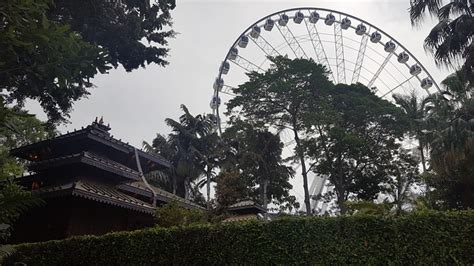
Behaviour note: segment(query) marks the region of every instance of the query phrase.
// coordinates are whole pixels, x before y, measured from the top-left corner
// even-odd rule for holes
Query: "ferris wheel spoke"
[[[261,50],[268,56],[272,56],[272,57],[276,56],[281,55],[264,37],[260,35],[258,38],[250,38],[255,44]]]
[[[336,55],[337,75],[338,80],[336,81],[339,83],[346,83],[345,67],[344,56],[344,49],[341,24],[336,22],[334,25],[335,48]]]
[[[414,77],[416,76],[410,76],[410,77],[406,79],[402,82],[393,88],[391,89],[380,97],[383,98],[389,94],[391,93],[398,88],[402,86],[406,83],[410,81],[413,77]]]
[[[362,66],[365,55],[365,53],[369,37],[368,35],[364,34],[362,37],[359,48],[355,66],[354,69],[351,83],[356,83],[358,82]]]
[[[315,25],[310,22],[306,21],[309,19],[305,18],[304,20],[308,34],[310,40],[314,50],[318,63],[324,65],[328,67],[331,73],[333,80],[335,80],[334,75],[329,62],[321,40],[319,34]]]
[[[286,26],[281,26],[277,24],[276,23],[277,28],[288,45],[296,57],[297,58],[304,58],[308,59],[308,57],[305,52],[302,48],[298,41],[295,37],[291,30],[285,25]]]
[[[368,87],[370,88],[374,83],[378,77],[389,61],[391,57],[393,54],[393,52],[390,52],[386,57],[383,62],[375,73],[374,75],[367,86]]]
[[[238,95],[229,92],[221,91],[222,94],[228,95],[234,97]]]
[[[264,70],[257,65],[253,63],[245,58],[239,55],[238,54],[234,60],[229,60],[235,64],[248,72],[264,72]]]
[[[236,96],[236,95],[232,93],[234,89],[236,89],[235,87],[227,85],[224,84],[221,91],[220,92],[224,94],[232,96]]]

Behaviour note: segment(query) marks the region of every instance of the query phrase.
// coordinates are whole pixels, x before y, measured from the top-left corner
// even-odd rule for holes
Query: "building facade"
[[[64,238],[77,235],[99,235],[114,231],[132,230],[152,226],[154,222],[155,207],[174,200],[184,208],[202,208],[202,207],[162,189],[149,184],[144,177],[148,174],[155,172],[164,173],[171,164],[159,155],[147,153],[117,139],[110,135],[110,127],[97,120],[90,125],[80,130],[11,150],[11,155],[28,161],[29,175],[18,178],[18,182],[43,200],[43,204],[26,212],[13,227],[12,241],[17,243],[41,241]]]

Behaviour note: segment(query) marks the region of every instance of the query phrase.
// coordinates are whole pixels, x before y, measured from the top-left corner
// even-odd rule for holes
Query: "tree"
[[[180,206],[175,202],[171,202],[157,208],[155,213],[155,217],[156,225],[163,227],[182,226],[187,225],[194,224],[207,223],[205,215],[201,210],[191,209],[186,209]]]
[[[171,162],[172,166],[168,173],[173,181],[173,192],[188,199],[190,198],[190,193],[200,199],[199,184],[199,179],[202,175],[206,175],[206,181],[209,185],[212,170],[216,165],[217,150],[219,143],[218,136],[213,130],[213,119],[205,115],[192,115],[184,104],[180,106],[184,113],[180,117],[178,121],[168,118],[164,121],[171,127],[172,131],[167,138],[161,135],[157,135],[151,145],[146,142],[143,143],[145,150],[154,152],[160,154]],[[197,187],[190,187],[194,183]]]
[[[236,96],[228,102],[228,114],[236,117],[241,116],[243,120],[249,121],[253,121],[257,127],[272,127],[278,130],[288,129],[292,131],[295,143],[295,156],[301,165],[305,198],[306,212],[311,215],[310,198],[308,188],[308,180],[307,175],[309,170],[306,164],[306,155],[302,145],[302,138],[303,122],[306,111],[312,104],[313,99],[318,98],[320,94],[319,92],[333,85],[328,79],[328,72],[324,66],[317,64],[312,60],[300,59],[293,60],[279,56],[280,57],[270,58],[272,65],[265,73],[252,72],[247,74],[250,80],[237,88],[233,88],[233,92]]]
[[[474,45],[473,41],[474,33],[474,3],[469,0],[453,0],[446,3],[441,0],[410,0],[410,17],[413,25],[419,25],[422,21],[426,12],[438,19],[438,23],[433,28],[425,40],[425,48],[434,54],[437,64],[444,64],[450,67],[456,68],[459,62],[462,66],[462,70],[467,76],[470,81],[474,82]]]
[[[238,201],[243,200],[249,198],[251,193],[248,185],[246,181],[240,175],[239,170],[225,170],[220,173],[217,177],[216,192],[216,199],[219,206],[224,208],[238,202]]]
[[[145,0],[102,0],[96,1],[52,0],[15,0],[0,2],[0,66],[0,90],[9,104],[17,104],[22,107],[26,99],[36,100],[41,104],[51,123],[65,122],[72,108],[73,102],[89,95],[88,89],[94,85],[89,81],[98,73],[106,73],[112,66],[117,68],[120,63],[128,71],[153,63],[164,66],[168,63],[164,60],[169,50],[165,48],[168,38],[174,37],[174,32],[170,29],[171,23],[170,11],[175,7],[175,0],[160,0],[152,3]]]
[[[165,47],[170,39],[176,34],[170,29],[166,29],[172,25],[170,11],[174,9],[176,5],[175,0],[156,0],[152,1],[142,0],[104,0],[86,1],[64,0],[54,0],[47,13],[47,17],[51,20],[63,24],[68,24],[74,32],[79,33],[85,41],[105,49],[109,55],[107,63],[115,67],[122,65],[128,72],[141,67],[145,67],[145,64],[154,63],[164,67],[168,62],[164,59],[169,51]]]
[[[7,108],[0,97],[0,258],[8,253],[9,249],[5,246],[1,246],[8,240],[10,225],[28,208],[41,204],[41,201],[15,183],[14,177],[24,174],[24,167],[22,163],[9,156],[9,150],[13,148],[27,143],[41,140],[49,135],[44,124],[28,113],[18,108]]]
[[[474,167],[472,163],[474,159],[474,101],[472,98],[472,85],[463,72],[458,72],[443,81],[444,90],[446,91],[430,96],[427,116],[428,126],[427,130],[431,148],[430,153],[430,161],[433,171],[425,176],[427,184],[433,189],[429,192],[428,198],[432,199],[432,204],[435,208],[448,209],[461,209],[474,208]]]
[[[373,91],[361,84],[346,85],[338,84],[316,103],[322,108],[312,113],[306,121],[307,135],[311,136],[305,144],[308,150],[308,154],[315,160],[314,170],[316,174],[328,176],[329,183],[334,184],[337,204],[342,214],[347,211],[345,202],[351,198],[368,201],[375,199],[379,193],[385,190],[383,185],[391,179],[385,169],[390,165],[393,158],[391,151],[398,149],[401,145],[397,143],[402,137],[406,129],[406,122],[403,112],[393,104],[376,96]]]
[[[171,163],[170,167],[165,171],[166,178],[164,177],[158,172],[153,171],[150,175],[146,176],[147,180],[152,184],[172,192],[173,194],[177,194],[178,180],[182,180],[177,174],[178,161],[177,157],[177,148],[174,143],[170,141],[164,136],[158,133],[154,139],[153,138],[152,145],[145,141],[144,140],[142,145],[144,150],[149,153],[154,153],[160,155]]]
[[[415,137],[418,141],[422,167],[424,172],[427,170],[426,164],[425,151],[428,147],[426,137],[423,131],[426,127],[425,123],[427,99],[423,98],[419,99],[413,91],[410,95],[406,95],[394,94],[393,97],[397,105],[401,107],[405,113],[408,119],[409,127],[408,131],[411,137]]]
[[[106,65],[107,52],[100,47],[85,42],[80,35],[70,30],[69,26],[51,21],[45,15],[51,0],[18,0],[16,1],[1,1],[0,6],[0,56],[0,89],[2,96],[8,104],[15,103],[21,106],[27,98],[38,100],[52,122],[62,121],[71,110],[73,102],[88,94],[87,89],[93,85],[89,81],[98,73],[105,73],[108,69]]]
[[[414,201],[413,194],[411,188],[420,180],[418,170],[418,162],[402,148],[398,150],[392,150],[392,159],[390,164],[385,167],[386,174],[389,176],[387,193],[393,198],[392,204],[395,206],[395,214],[400,215],[406,206]]]
[[[249,124],[242,121],[238,121],[233,123],[231,127],[227,128],[223,135],[224,140],[234,149],[235,154],[231,159],[235,162],[233,167],[239,173],[240,177],[245,183],[249,190],[250,197],[259,202],[266,208],[269,202],[280,205],[291,200],[289,191],[292,187],[288,180],[293,177],[294,171],[289,167],[284,165],[282,156],[283,144],[278,136],[266,130],[258,129]]]

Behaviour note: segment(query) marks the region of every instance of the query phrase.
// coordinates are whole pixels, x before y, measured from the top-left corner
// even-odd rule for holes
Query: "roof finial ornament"
[[[101,125],[103,125],[104,124],[103,117],[102,115],[98,123]]]

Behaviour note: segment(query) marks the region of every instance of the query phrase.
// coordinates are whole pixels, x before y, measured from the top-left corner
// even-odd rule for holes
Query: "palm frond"
[[[420,24],[423,20],[425,16],[426,11],[428,11],[429,15],[433,16],[437,16],[438,14],[439,9],[442,3],[442,0],[411,0],[410,3],[410,7],[409,9],[411,22],[413,26],[416,26]]]
[[[449,20],[451,16],[456,16],[464,14],[469,14],[470,10],[466,0],[453,0],[448,3],[440,8],[439,9],[438,16],[440,20]]]

